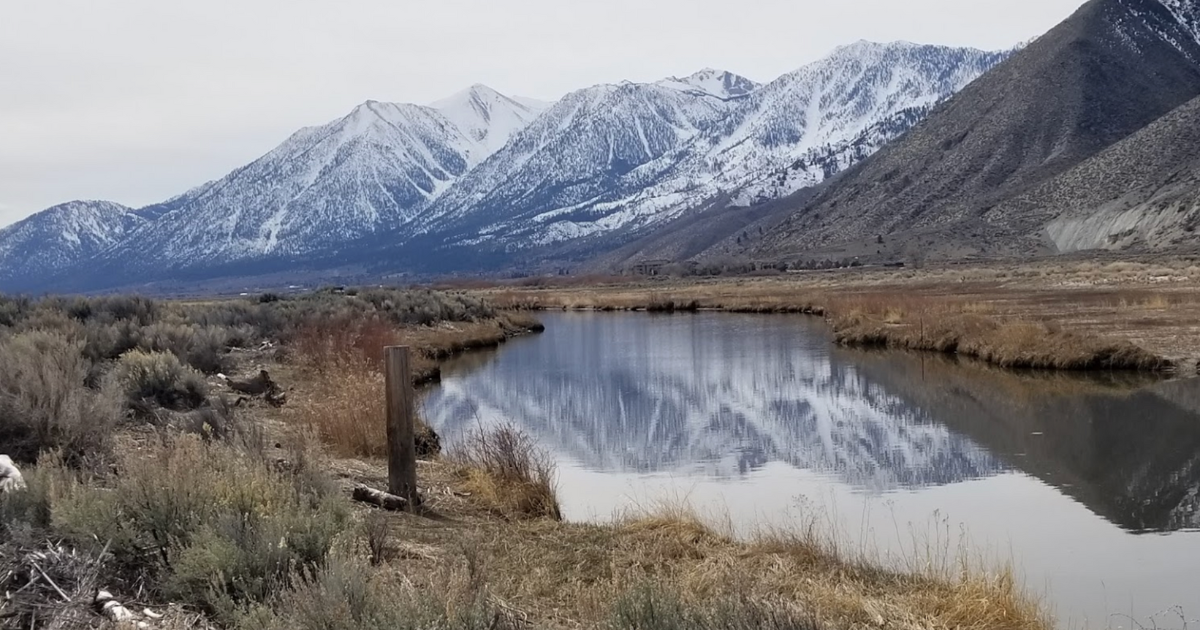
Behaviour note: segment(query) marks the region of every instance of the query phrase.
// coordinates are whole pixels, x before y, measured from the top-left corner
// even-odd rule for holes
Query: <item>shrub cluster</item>
[[[425,325],[445,321],[472,321],[496,315],[489,303],[460,293],[377,288],[364,291],[328,290],[297,296],[267,294],[254,298],[187,303],[158,301],[140,296],[64,297],[32,298],[0,295],[0,428],[0,442],[12,457],[32,462],[43,449],[61,449],[66,459],[74,464],[88,458],[103,458],[114,427],[126,417],[155,418],[197,411],[215,413],[204,376],[233,370],[231,349],[251,347],[265,340],[287,343],[332,336],[307,334],[314,330],[351,331],[358,344],[379,351],[398,324]]]
[[[298,583],[299,576],[320,571],[349,519],[349,508],[323,476],[304,464],[305,457],[290,458],[291,466],[282,470],[253,448],[222,441],[206,442],[195,436],[171,436],[143,452],[125,454],[117,458],[116,475],[90,479],[55,458],[46,458],[28,474],[29,491],[0,499],[0,529],[41,529],[77,548],[108,557],[113,573],[128,583],[149,585],[159,601],[187,601],[223,623],[232,623],[247,606],[270,600],[281,590]]]
[[[197,409],[206,402],[208,394],[208,386],[202,375],[194,369],[184,364],[176,355],[163,352],[148,352],[134,350],[120,356],[112,376],[123,392],[127,401],[134,405],[152,403],[161,408],[178,411]]]
[[[82,354],[83,342],[55,332],[29,331],[6,337],[0,336],[0,424],[0,441],[5,453],[19,461],[32,461],[43,449],[58,449],[67,460],[73,463],[104,457],[107,452],[112,433],[120,417],[121,399],[110,386],[96,389],[85,387],[91,364]]]

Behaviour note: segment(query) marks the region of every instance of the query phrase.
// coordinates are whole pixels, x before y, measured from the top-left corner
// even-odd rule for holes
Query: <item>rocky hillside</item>
[[[1053,214],[1045,229],[1055,251],[1065,252],[1096,249],[1162,249],[1192,247],[1198,242],[1195,231],[1200,224],[1200,98],[1192,100],[1140,131],[1033,191],[998,206],[996,211],[1011,215],[1042,216]]]
[[[904,136],[845,174],[810,201],[796,204],[787,220],[741,251],[754,256],[774,258],[819,254],[864,256],[1010,254],[1055,250],[1045,228],[1056,208],[1021,206],[1005,202],[1027,194],[1130,135],[1200,94],[1200,45],[1197,41],[1195,0],[1091,0],[1072,17],[963,90]]]

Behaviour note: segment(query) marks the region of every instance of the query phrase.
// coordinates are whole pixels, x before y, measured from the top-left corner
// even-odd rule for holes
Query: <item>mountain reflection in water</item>
[[[564,314],[547,317],[548,331],[538,338],[515,340],[498,353],[467,355],[448,367],[445,380],[423,402],[424,416],[451,441],[482,422],[512,421],[564,460],[597,472],[684,474],[720,479],[742,477],[774,461],[826,474],[868,494],[960,483],[1016,470],[1046,482],[1116,525],[1131,531],[1167,531],[1200,527],[1200,394],[1194,381],[1150,382],[1129,377],[1020,374],[933,356],[845,351],[832,348],[819,320],[780,317],[765,326],[759,317],[710,314],[678,316]]]

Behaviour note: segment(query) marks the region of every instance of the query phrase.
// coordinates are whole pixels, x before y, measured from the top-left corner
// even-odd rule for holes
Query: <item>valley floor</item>
[[[892,347],[968,354],[1002,366],[1077,369],[1127,368],[1195,373],[1200,350],[1200,263],[1191,258],[1133,261],[1049,261],[930,267],[922,269],[882,268],[803,272],[740,278],[626,278],[576,283],[566,281],[537,286],[506,286],[478,290],[498,304],[513,309],[681,310],[708,309],[747,312],[803,312],[827,317],[837,341],[847,345]]]
[[[631,516],[609,525],[560,522],[553,494],[536,481],[503,479],[479,457],[428,454],[418,468],[418,484],[426,502],[420,514],[385,513],[349,502],[349,488],[357,483],[386,488],[384,390],[375,349],[402,343],[434,363],[456,351],[493,344],[539,327],[521,314],[500,313],[495,319],[386,327],[362,326],[350,336],[344,326],[310,327],[290,345],[236,353],[236,375],[267,369],[288,397],[280,408],[255,397],[238,402],[238,425],[218,432],[211,412],[196,432],[172,435],[163,427],[126,428],[119,439],[112,474],[80,475],[64,460],[48,457],[27,471],[29,496],[0,500],[0,531],[24,532],[13,550],[0,543],[0,565],[13,564],[5,579],[28,575],[20,565],[29,547],[53,539],[81,545],[113,537],[110,549],[133,578],[70,569],[68,553],[58,580],[84,575],[68,587],[73,614],[88,615],[89,587],[108,586],[118,598],[137,596],[147,575],[162,578],[148,605],[177,602],[163,628],[211,628],[197,611],[224,627],[254,629],[445,628],[706,628],[719,629],[929,628],[1046,630],[1054,625],[1036,601],[1028,599],[1009,568],[974,567],[936,553],[885,567],[806,528],[766,531],[739,541],[678,506]],[[592,300],[633,304],[652,295],[701,300],[706,305],[770,310],[787,307],[790,293],[809,286],[837,287],[837,275],[817,278],[643,285],[495,295],[505,299]],[[44,588],[40,600],[27,593],[11,602],[0,598],[0,628],[9,616],[33,628],[58,605],[54,589]],[[267,571],[289,553],[320,569],[293,579]],[[179,531],[155,545],[147,533],[173,522]],[[224,378],[207,379],[214,392],[229,394]],[[520,446],[501,454],[529,464]],[[437,366],[425,364],[417,379]],[[142,552],[160,547],[162,557]],[[883,275],[878,290],[892,283]]]

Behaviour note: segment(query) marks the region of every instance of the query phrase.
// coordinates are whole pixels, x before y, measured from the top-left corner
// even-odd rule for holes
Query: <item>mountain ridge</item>
[[[82,200],[59,204],[0,230],[0,284],[8,284],[30,275],[56,274],[70,269],[80,261],[96,255],[119,242],[146,221],[130,208],[116,203],[98,200]]]
[[[1014,54],[1011,59],[952,97],[900,139],[841,175],[816,197],[798,205],[775,232],[742,249],[747,256],[790,259],[811,254],[909,256],[939,251],[946,256],[1048,253],[1043,217],[1006,213],[997,205],[1048,181],[1140,129],[1200,93],[1200,66],[1190,60],[1200,49],[1190,32],[1159,0],[1092,0],[1060,25]],[[888,237],[885,248],[876,248],[877,237]]]
[[[526,129],[486,164],[464,177],[451,192],[431,205],[429,234],[441,233],[441,246],[453,246],[455,242],[518,252],[565,242],[591,240],[649,229],[725,195],[745,190],[755,182],[759,186],[747,197],[759,202],[819,183],[829,175],[858,161],[903,132],[929,109],[1004,59],[1008,53],[902,43],[878,44],[860,42],[839,48],[823,59],[787,74],[715,110],[717,116],[703,125],[667,124],[675,136],[651,150],[640,151],[635,140],[615,138],[609,133],[629,120],[642,121],[609,102],[592,102],[593,109],[584,108],[585,120],[606,119],[604,126],[562,134],[569,146],[539,144],[523,135],[545,136],[537,125]],[[567,96],[555,108],[577,115],[576,100],[586,101],[590,88]],[[624,84],[604,89],[651,93],[659,84]],[[585,168],[556,173],[547,163],[556,160]],[[622,168],[611,164],[614,146],[620,154]],[[670,131],[658,128],[655,137],[671,136]],[[535,157],[549,147],[553,157]],[[592,159],[578,156],[590,150]],[[571,124],[559,123],[559,132]]]
[[[1044,36],[1004,52],[861,39],[765,84],[716,68],[646,83],[601,84],[570,93],[552,104],[510,97],[478,84],[427,105],[366,101],[335,122],[301,129],[259,159],[166,201],[132,211],[128,233],[96,250],[66,251],[59,264],[25,274],[28,285],[76,288],[239,275],[355,269],[367,273],[549,269],[663,256],[700,260],[723,256],[798,263],[811,256],[892,260],[915,256],[1011,256],[1101,247],[1151,246],[1161,232],[1173,245],[1187,241],[1189,219],[1162,220],[1165,231],[1129,229],[1129,217],[1089,221],[1089,213],[1109,207],[1089,194],[1087,207],[1046,202],[1064,193],[1037,193],[1200,95],[1200,8],[1194,0],[1092,0]],[[1125,152],[1146,154],[1160,132]],[[1061,187],[1083,186],[1075,175]],[[47,238],[46,248],[65,247]]]

